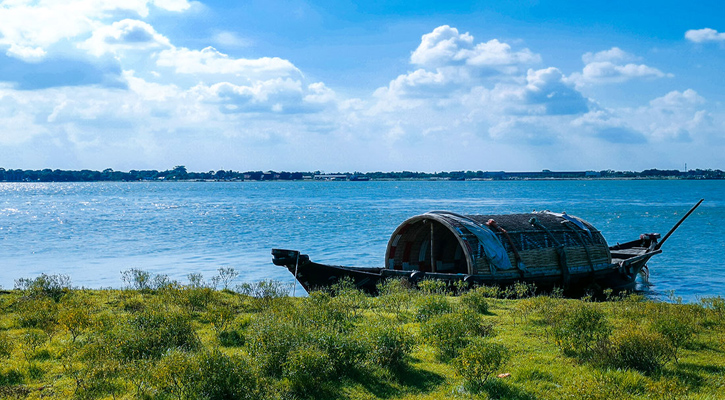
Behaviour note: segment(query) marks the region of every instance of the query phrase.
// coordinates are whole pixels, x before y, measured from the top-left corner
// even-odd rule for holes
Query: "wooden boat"
[[[661,239],[658,233],[641,234],[637,239],[609,247],[600,232],[586,221],[569,215],[548,212],[502,215],[461,215],[449,212],[435,211],[412,217],[405,221],[395,230],[388,243],[384,267],[368,268],[320,264],[310,260],[308,256],[295,250],[272,249],[273,263],[287,268],[307,291],[326,288],[344,278],[349,279],[359,288],[373,294],[377,292],[377,286],[383,279],[394,278],[406,279],[414,284],[423,279],[441,280],[452,284],[460,280],[469,285],[510,285],[517,282],[534,283],[541,291],[560,287],[569,295],[580,295],[588,291],[600,291],[608,288],[615,291],[634,290],[637,275],[647,272],[647,263],[650,258],[662,252],[661,247],[682,222],[701,204],[702,199]]]

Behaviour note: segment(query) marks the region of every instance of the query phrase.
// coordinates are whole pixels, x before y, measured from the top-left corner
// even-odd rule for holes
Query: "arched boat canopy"
[[[597,230],[587,222],[575,217],[548,212],[540,212],[525,214],[493,215],[462,215],[450,212],[433,211],[407,219],[395,230],[389,241],[385,257],[385,264],[387,269],[448,273],[495,275],[497,271],[519,270],[523,273],[530,273],[529,269],[546,268],[564,269],[574,265],[597,265],[611,262],[611,255],[605,240]]]

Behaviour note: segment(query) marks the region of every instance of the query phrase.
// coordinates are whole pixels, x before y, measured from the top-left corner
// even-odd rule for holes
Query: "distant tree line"
[[[244,172],[225,170],[202,172],[188,172],[185,166],[176,166],[171,169],[163,171],[151,170],[131,170],[127,172],[115,171],[109,168],[102,171],[46,169],[40,170],[0,169],[0,181],[9,182],[82,182],[115,181],[240,181],[323,179],[327,176],[346,176],[352,180],[429,180],[433,179],[448,180],[473,180],[478,179],[501,180],[536,179],[624,178],[677,179],[725,179],[725,174],[722,170],[696,169],[687,171],[650,169],[638,172],[606,170],[600,171],[553,171],[547,170],[531,172],[479,171],[419,172],[408,171],[394,172],[366,172],[323,174],[319,171],[305,172],[249,171]]]

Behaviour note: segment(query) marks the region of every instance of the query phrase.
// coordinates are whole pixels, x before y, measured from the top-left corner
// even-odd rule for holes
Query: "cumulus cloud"
[[[104,26],[95,30],[90,38],[78,46],[85,49],[95,56],[100,56],[106,53],[115,53],[125,50],[152,50],[171,47],[169,40],[155,31],[153,27],[147,23],[142,21],[129,19],[125,19],[108,26]]]
[[[64,40],[76,39],[90,33],[105,21],[114,20],[116,16],[132,13],[145,18],[149,13],[150,0],[106,0],[102,1],[90,0],[49,0],[40,2],[30,2],[22,1],[0,3],[0,47],[7,46],[6,55],[29,61],[35,61],[45,56],[49,47]],[[190,7],[186,0],[155,0],[155,6],[170,11],[183,11]]]
[[[565,77],[557,68],[549,67],[549,68],[538,70],[529,70],[527,74],[527,82],[525,94],[525,99],[528,104],[541,105],[545,108],[545,114],[552,115],[578,114],[588,111],[588,101],[570,84],[565,81]]]
[[[716,30],[709,28],[704,28],[702,29],[692,30],[688,30],[685,34],[685,38],[690,41],[696,43],[719,42],[725,42],[725,33],[721,33]]]
[[[255,79],[268,79],[272,77],[299,75],[302,74],[290,61],[275,57],[264,57],[256,59],[232,58],[218,51],[212,47],[207,47],[201,50],[192,50],[185,48],[175,48],[162,51],[158,57],[156,65],[173,68],[176,73],[183,74],[230,74]]]
[[[596,53],[585,53],[581,58],[586,64],[581,73],[574,73],[568,78],[579,86],[614,83],[620,83],[635,79],[647,79],[670,78],[675,75],[663,72],[659,69],[642,64],[628,63],[624,62],[636,60],[634,56],[614,46],[612,49]]]
[[[476,43],[473,36],[468,33],[461,33],[454,27],[446,25],[435,28],[432,32],[423,35],[420,44],[411,55],[410,62],[418,68],[392,80],[387,87],[382,87],[375,91],[374,96],[380,101],[374,109],[378,111],[389,112],[399,108],[408,109],[419,107],[428,99],[433,99],[438,107],[446,107],[456,102],[455,98],[463,96],[475,88],[484,86],[488,83],[498,80],[521,80],[519,74],[529,65],[539,63],[541,58],[527,49],[514,51],[511,46],[496,39],[492,39],[486,42]]]
[[[437,28],[432,32],[422,36],[421,43],[411,56],[411,63],[428,69],[454,65],[467,65],[482,68],[503,68],[509,66],[515,66],[523,64],[531,64],[540,62],[540,57],[527,49],[513,51],[511,46],[496,39],[474,45],[474,37],[468,33],[460,34],[456,28],[445,25]]]
[[[278,78],[264,81],[256,81],[250,85],[237,85],[227,82],[216,83],[210,86],[198,85],[190,90],[196,93],[201,101],[219,105],[219,110],[224,113],[259,113],[288,114],[307,113],[319,111],[327,104],[331,103],[335,97],[334,92],[322,83],[314,83],[304,87],[301,81],[288,78]]]
[[[637,58],[633,55],[628,53],[617,47],[613,47],[613,48],[595,53],[589,52],[586,53],[581,57],[585,64],[593,63],[598,62],[609,62],[632,61]]]

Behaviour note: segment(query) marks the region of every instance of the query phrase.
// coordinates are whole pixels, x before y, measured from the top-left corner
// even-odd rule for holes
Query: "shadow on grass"
[[[378,372],[362,370],[356,372],[351,378],[362,386],[376,397],[385,399],[390,398],[399,397],[404,394],[420,394],[430,392],[434,390],[445,381],[445,377],[433,372],[417,369],[410,366],[405,366],[393,371],[388,372],[376,371]]]
[[[536,400],[536,396],[517,386],[501,379],[490,379],[482,385],[475,387],[466,387],[470,392],[476,394],[486,393],[490,399],[495,400],[495,399],[518,400]]]

